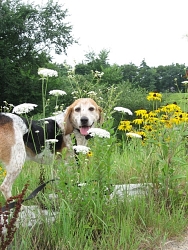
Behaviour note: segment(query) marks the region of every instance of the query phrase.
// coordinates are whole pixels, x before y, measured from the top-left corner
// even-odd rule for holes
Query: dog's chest
[[[63,133],[56,121],[51,119],[45,119],[47,120],[39,121],[31,121],[30,123],[26,123],[28,127],[28,131],[23,137],[24,142],[26,147],[27,157],[28,158],[36,161],[40,163],[44,161],[47,162],[54,157],[54,153],[58,151],[61,151],[64,146],[63,135]]]

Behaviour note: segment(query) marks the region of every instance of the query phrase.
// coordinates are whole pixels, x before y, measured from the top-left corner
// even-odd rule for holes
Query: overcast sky
[[[185,36],[188,32],[188,0],[99,0],[59,0],[68,10],[70,16],[66,20],[70,22],[73,26],[73,36],[79,41],[79,45],[73,45],[67,50],[68,56],[63,55],[54,57],[56,62],[61,63],[65,60],[71,64],[74,60],[78,63],[85,59],[84,55],[91,50],[98,53],[103,49],[110,50],[109,59],[111,64],[116,63],[119,65],[133,63],[138,66],[144,58],[148,66],[169,65],[173,63],[178,63],[188,65],[188,40]]]

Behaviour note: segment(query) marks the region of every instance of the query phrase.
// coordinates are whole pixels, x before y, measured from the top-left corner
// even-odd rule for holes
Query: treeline
[[[109,85],[122,83],[123,81],[131,83],[135,87],[140,87],[144,88],[148,91],[166,92],[167,91],[184,91],[184,85],[181,83],[186,80],[188,76],[186,74],[186,66],[181,64],[173,64],[165,66],[161,65],[157,67],[152,67],[148,66],[144,59],[138,67],[132,63],[123,65],[109,65],[108,60],[109,51],[103,50],[97,55],[93,52],[87,53],[85,63],[83,63],[76,65],[76,73],[84,75],[88,74],[92,70],[96,70],[104,72],[102,81],[109,84]]]
[[[56,70],[59,77],[50,79],[47,91],[54,89],[60,89],[66,91],[68,94],[59,100],[66,106],[70,104],[74,98],[72,92],[79,89],[79,97],[84,96],[90,91],[98,91],[103,98],[109,96],[109,89],[113,86],[116,90],[117,96],[121,91],[120,103],[123,105],[126,98],[126,106],[134,101],[135,109],[139,106],[142,98],[147,91],[168,92],[185,91],[185,86],[181,83],[187,79],[186,65],[174,64],[166,66],[149,67],[144,59],[138,67],[132,63],[123,65],[109,64],[108,56],[110,52],[104,49],[98,54],[92,51],[87,53],[83,62],[76,64],[74,69],[64,64],[60,64],[52,63],[50,52],[53,48],[57,54],[65,53],[68,46],[76,42],[72,34],[72,26],[65,21],[68,14],[68,10],[64,10],[62,5],[49,1],[43,6],[26,4],[18,0],[2,0],[0,3],[0,100],[0,106],[4,106],[4,101],[11,104],[16,105],[26,102],[34,103],[38,105],[37,113],[42,110],[42,101],[41,82],[39,81],[38,68],[43,67]],[[95,72],[105,73],[95,77]],[[72,71],[71,75],[72,79],[70,79],[70,72]]]

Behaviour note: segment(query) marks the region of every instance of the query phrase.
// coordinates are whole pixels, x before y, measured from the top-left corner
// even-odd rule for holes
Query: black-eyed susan
[[[162,97],[162,94],[155,92],[150,92],[147,97],[147,100],[150,101],[161,101]]]
[[[136,116],[142,116],[140,117],[145,118],[149,115],[148,114],[147,110],[143,109],[140,109],[135,111]]]
[[[174,104],[168,104],[165,106],[161,107],[160,111],[161,109],[161,111],[166,113],[177,112],[181,112],[181,108],[176,104],[172,103]]]
[[[144,131],[137,131],[138,134],[142,136],[142,138],[146,138],[146,132]]]
[[[144,130],[148,131],[152,131],[153,129],[152,125],[150,124],[145,124],[143,127]]]
[[[149,117],[146,121],[147,123],[151,124],[158,123],[156,122],[160,121],[160,119],[156,117]]]
[[[153,111],[151,111],[148,113],[149,117],[156,117],[157,116],[157,112]]]
[[[93,155],[93,154],[90,150],[87,154],[88,157],[92,157]]]
[[[144,119],[135,119],[134,118],[133,123],[136,124],[140,125],[144,123]]]
[[[132,127],[131,122],[129,121],[120,121],[120,123],[118,127],[118,130],[127,131],[131,131]]]

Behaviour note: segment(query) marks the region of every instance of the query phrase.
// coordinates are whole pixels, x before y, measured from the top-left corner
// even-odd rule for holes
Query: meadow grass
[[[183,93],[179,93],[181,92],[177,93],[165,93],[164,92],[163,97],[162,99],[164,104],[177,102],[178,106],[180,106],[183,111],[187,112],[188,100],[188,94],[187,92]]]
[[[38,224],[31,228],[19,228],[15,234],[11,249],[18,249],[22,250],[33,249],[105,249],[158,249],[169,237],[181,235],[187,224],[187,170],[187,159],[183,142],[180,145],[176,134],[171,137],[174,144],[173,166],[169,172],[165,172],[163,164],[168,158],[172,151],[170,150],[164,158],[164,154],[156,143],[152,142],[143,144],[142,140],[133,138],[129,142],[117,143],[114,133],[110,138],[94,138],[89,141],[89,145],[92,151],[92,156],[79,154],[77,165],[74,161],[68,167],[63,161],[55,161],[53,165],[45,166],[45,179],[50,180],[53,168],[53,178],[59,177],[60,179],[46,187],[44,193],[39,194],[36,198],[26,203],[26,205],[40,205],[41,201],[50,212],[58,211],[59,213],[54,223],[47,223],[44,218],[43,224]],[[32,162],[27,162],[24,167],[14,186],[13,193],[17,193],[21,192],[23,185],[29,181],[28,195],[39,184],[40,169],[40,165]],[[131,197],[126,195],[120,199],[116,198],[110,199],[110,194],[113,190],[113,185],[117,184],[134,183],[145,183],[147,182],[155,184],[146,195]],[[48,195],[54,192],[58,197],[55,201],[49,200]],[[88,184],[78,188],[77,183],[84,183]]]
[[[41,222],[32,227],[18,228],[14,235],[14,239],[10,246],[12,250],[36,250],[40,249],[51,250],[65,250],[78,249],[93,250],[97,249],[106,250],[116,249],[120,250],[159,249],[167,239],[176,236],[180,236],[186,227],[188,222],[187,213],[188,198],[187,193],[187,180],[188,176],[187,163],[187,131],[186,127],[187,117],[181,113],[185,120],[176,119],[178,115],[172,110],[168,113],[168,117],[155,119],[159,113],[151,109],[150,120],[141,113],[142,124],[135,124],[132,120],[131,132],[142,135],[142,139],[126,136],[126,127],[122,129],[122,139],[116,137],[117,128],[113,128],[113,119],[110,115],[112,110],[108,110],[108,114],[102,128],[110,132],[111,138],[103,138],[95,137],[88,141],[88,145],[91,149],[90,155],[80,153],[77,157],[77,161],[73,160],[66,164],[63,154],[61,160],[52,162],[53,164],[42,166],[36,163],[28,162],[24,165],[23,169],[13,186],[13,195],[21,192],[25,183],[29,184],[26,195],[30,194],[41,182],[54,178],[59,179],[47,185],[43,192],[39,193],[36,198],[26,202],[24,205],[37,205],[47,209],[52,213],[57,212],[56,220],[52,223],[47,222],[44,217]],[[114,185],[131,183],[153,183],[145,194],[132,196],[125,194],[121,197],[117,196],[112,199],[110,195],[113,191]],[[172,97],[164,96],[164,101],[169,103],[180,100],[183,94],[176,96]],[[185,112],[186,101],[181,103],[181,107]],[[56,194],[55,199],[49,199],[49,194]],[[78,187],[78,183],[86,184]],[[4,201],[1,196],[1,205]]]

